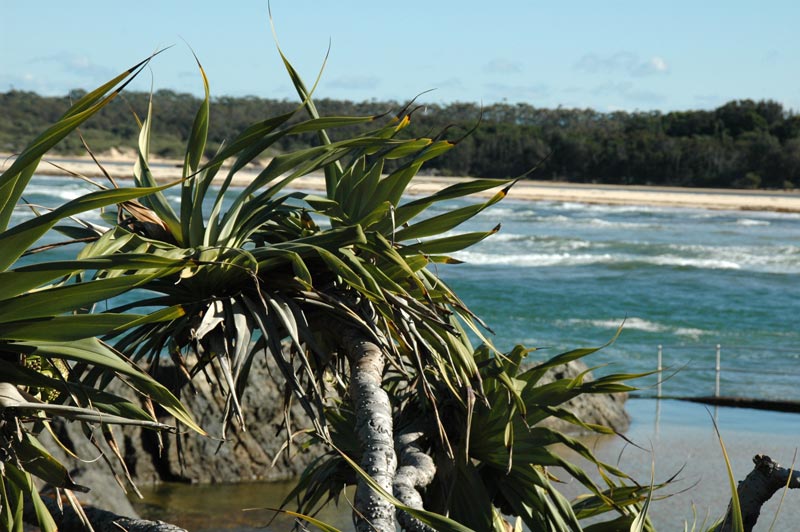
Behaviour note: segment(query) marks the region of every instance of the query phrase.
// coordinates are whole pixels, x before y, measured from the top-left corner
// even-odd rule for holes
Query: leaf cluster
[[[473,233],[458,233],[458,226],[507,196],[512,180],[466,180],[428,196],[407,197],[408,187],[423,165],[443,156],[464,139],[448,139],[446,127],[433,134],[409,134],[419,109],[410,103],[394,115],[321,116],[301,76],[283,59],[302,102],[284,113],[252,123],[208,155],[211,108],[209,84],[198,62],[205,93],[188,130],[181,181],[160,185],[149,167],[154,115],[151,99],[143,117],[135,116],[139,132],[132,187],[95,183],[98,190],[11,227],[11,215],[43,154],[111,102],[144,62],[76,101],[67,114],[37,138],[0,177],[0,246],[0,344],[3,465],[0,528],[14,531],[26,499],[33,501],[43,529],[53,528],[31,481],[31,474],[65,489],[79,489],[34,437],[56,415],[90,423],[130,423],[164,429],[152,413],[156,402],[183,424],[202,432],[172,393],[139,368],[155,369],[169,357],[189,381],[200,375],[215,379],[227,397],[226,421],[246,424],[241,400],[255,356],[272,356],[281,373],[286,404],[285,431],[290,442],[296,434],[288,414],[290,401],[302,403],[310,423],[307,433],[332,451],[314,463],[296,491],[304,509],[312,511],[360,476],[349,394],[352,365],[336,340],[342,329],[355,330],[385,351],[388,365],[383,384],[392,394],[396,426],[422,425],[425,450],[436,462],[437,476],[425,494],[429,511],[400,507],[439,530],[501,530],[503,512],[536,529],[577,530],[582,519],[613,510],[618,514],[606,527],[636,521],[647,488],[626,485],[625,473],[599,461],[582,443],[537,423],[552,416],[599,433],[608,429],[584,423],[559,405],[582,394],[628,391],[626,374],[585,382],[583,376],[540,384],[546,369],[589,355],[594,349],[568,352],[540,366],[524,367],[525,347],[503,355],[492,348],[485,325],[436,274],[436,264],[458,262],[450,255],[496,233],[500,226]],[[73,261],[37,262],[22,267],[16,263],[52,228],[86,244]],[[286,139],[316,135],[316,144],[279,154],[245,187],[232,186],[238,171]],[[590,498],[570,504],[553,488],[554,474],[550,468],[560,468],[588,488]],[[599,468],[608,486],[598,487],[586,473],[551,449],[552,444],[565,445]],[[101,390],[113,378],[121,378],[146,399],[146,409]],[[324,196],[290,189],[297,179],[317,172],[325,175]],[[85,211],[103,208],[109,228],[75,221]],[[495,189],[493,196],[448,209],[448,201]],[[93,303],[108,301],[106,312],[91,312]],[[177,202],[165,193],[170,186],[179,191]],[[441,214],[430,214],[433,207],[445,206]],[[469,335],[483,343],[476,350]]]
[[[55,209],[12,226],[12,215],[43,154],[110,102],[146,62],[137,65],[75,102],[66,114],[34,140],[0,176],[0,246],[4,251],[0,263],[0,414],[0,530],[21,530],[26,505],[31,505],[42,530],[55,530],[55,523],[43,503],[33,481],[34,477],[70,494],[71,490],[87,490],[74,483],[67,471],[36,438],[54,417],[100,425],[103,437],[114,442],[109,424],[135,425],[162,430],[175,429],[156,421],[152,404],[160,404],[187,426],[202,432],[175,396],[116,350],[94,336],[172,317],[164,313],[146,315],[92,314],[86,312],[96,302],[111,298],[148,280],[151,275],[145,268],[170,270],[174,262],[147,256],[114,257],[97,256],[85,261],[36,261],[20,267],[16,264],[45,233],[64,220],[84,212],[135,198],[148,190],[116,190],[95,192],[68,202]],[[123,379],[136,393],[147,398],[148,410],[129,400],[101,391],[100,380]],[[123,280],[107,279],[77,284],[76,279],[88,270],[128,271],[135,266],[143,272]]]

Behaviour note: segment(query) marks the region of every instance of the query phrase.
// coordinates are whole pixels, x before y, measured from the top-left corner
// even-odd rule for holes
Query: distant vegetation
[[[481,118],[477,130],[461,142],[461,147],[427,163],[428,173],[496,178],[519,176],[539,164],[534,178],[595,183],[672,185],[681,186],[753,188],[800,188],[800,117],[773,101],[734,100],[712,111],[603,113],[587,109],[543,109],[524,104],[496,104],[483,108],[471,103],[424,106],[414,113],[408,134],[419,137],[452,125],[451,136],[458,136],[458,130],[469,131]],[[58,119],[69,105],[70,97],[43,97],[31,92],[13,91],[0,94],[0,152],[18,152],[41,130]],[[156,121],[153,129],[152,154],[166,157],[182,157],[199,98],[162,89],[154,97]],[[131,109],[141,116],[146,115],[147,93],[128,93],[98,114],[82,131],[94,151],[100,152],[113,147],[134,147],[138,128]],[[224,139],[231,139],[256,117],[287,113],[297,105],[292,102],[251,97],[214,99],[211,105],[212,127],[206,152],[213,153]],[[397,102],[354,102],[323,99],[316,102],[322,115],[367,115],[402,108]],[[313,134],[286,137],[274,147],[275,153],[291,151],[316,140]],[[64,153],[79,153],[82,149],[78,137],[70,137],[58,147]],[[75,91],[71,96],[73,100],[82,93]]]

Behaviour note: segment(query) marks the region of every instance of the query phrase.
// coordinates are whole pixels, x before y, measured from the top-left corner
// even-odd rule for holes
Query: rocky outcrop
[[[257,357],[253,364],[247,389],[242,402],[246,423],[246,431],[234,426],[228,428],[225,441],[221,441],[221,421],[225,406],[223,395],[212,382],[199,375],[193,383],[194,390],[187,386],[180,388],[179,397],[199,423],[211,436],[205,437],[184,429],[180,434],[168,434],[134,428],[111,427],[131,478],[137,486],[169,481],[200,483],[221,483],[256,480],[284,480],[298,476],[315,455],[294,445],[291,456],[281,450],[286,442],[285,432],[280,429],[284,419],[282,386],[274,383],[281,374],[271,361]],[[94,443],[87,439],[80,424],[54,420],[53,425],[55,435],[79,460],[63,450],[45,433],[40,438],[59,461],[65,464],[78,484],[92,487],[87,494],[78,494],[81,501],[122,515],[135,516],[135,512],[125,496],[122,485],[131,495],[134,489],[126,479],[125,469],[120,465],[99,430],[91,433]],[[160,368],[158,378],[167,384],[177,381],[174,366]],[[129,398],[133,397],[129,387],[113,382],[108,391]],[[291,408],[294,420],[302,422],[307,417],[300,407]],[[106,461],[110,467],[103,466],[99,448],[110,458]],[[175,424],[165,416],[162,421]]]
[[[292,457],[280,451],[286,442],[286,434],[280,428],[284,421],[282,384],[272,381],[281,373],[262,357],[253,362],[248,386],[241,401],[246,427],[229,426],[223,442],[221,422],[225,406],[224,395],[216,384],[201,376],[193,381],[194,390],[187,386],[181,388],[179,398],[211,437],[204,437],[192,432],[185,432],[179,435],[168,434],[160,435],[164,447],[159,451],[159,435],[151,431],[126,431],[126,459],[132,476],[137,483],[157,483],[163,481],[176,481],[198,483],[211,483],[262,480],[284,480],[299,475],[313,456],[310,452],[300,452],[294,445]],[[175,379],[172,368],[168,367],[161,371],[160,381],[167,383]],[[291,419],[302,423],[307,417],[300,407],[293,407]]]
[[[198,421],[213,437],[206,438],[191,432],[159,435],[152,431],[129,428],[112,428],[132,479],[139,485],[171,481],[202,483],[289,479],[299,475],[316,454],[312,451],[296,449],[291,457],[280,451],[286,441],[284,432],[280,430],[283,419],[283,397],[280,384],[273,383],[281,373],[263,358],[254,360],[248,385],[242,403],[248,430],[230,427],[224,443],[219,438],[224,401],[214,384],[201,377],[195,379],[193,392],[188,386],[181,390],[180,397]],[[77,483],[91,487],[90,493],[78,494],[82,501],[121,515],[136,516],[135,512],[119,485],[129,486],[124,469],[112,458],[107,460],[115,474],[101,464],[100,452],[84,435],[79,424],[55,421],[54,431],[63,444],[82,460],[77,460],[62,451],[53,454],[70,469]],[[587,422],[607,425],[622,433],[629,426],[629,418],[624,409],[625,394],[609,395],[585,395],[562,405]],[[543,379],[543,383],[557,379],[574,377],[588,368],[582,363],[576,361],[548,373]],[[548,420],[547,425],[563,432],[574,432],[575,426],[557,420],[553,423]],[[97,430],[93,435],[97,445],[113,458],[113,453]],[[175,381],[174,368],[164,367],[159,377],[164,382]],[[115,386],[109,391],[130,397],[130,390],[124,386]],[[301,408],[293,407],[293,418],[301,422],[306,418]],[[59,445],[45,441],[48,449],[58,449]]]

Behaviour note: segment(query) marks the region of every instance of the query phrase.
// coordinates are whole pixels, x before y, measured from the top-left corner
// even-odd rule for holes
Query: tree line
[[[800,116],[775,101],[734,100],[713,110],[612,112],[604,113],[589,109],[544,109],[525,104],[498,103],[483,108],[475,103],[426,104],[413,111],[409,136],[436,135],[445,130],[447,138],[460,140],[460,147],[428,163],[428,173],[495,178],[515,177],[526,174],[538,179],[591,183],[749,188],[794,188],[800,186]],[[74,91],[67,97],[44,97],[31,92],[11,91],[0,94],[0,152],[19,152],[36,134],[57,119],[82,92]],[[82,134],[94,151],[101,152],[113,147],[135,147],[139,128],[133,115],[145,117],[149,98],[148,93],[130,92],[110,104],[82,129]],[[160,89],[153,96],[155,120],[150,152],[162,157],[180,157],[185,148],[193,118],[200,100],[193,96]],[[298,104],[293,101],[247,97],[220,97],[212,100],[208,150],[209,155],[259,117],[273,116],[289,112]],[[322,115],[346,116],[394,113],[405,107],[405,103],[322,99],[315,102]],[[290,151],[317,141],[314,134],[287,137],[276,143],[269,155]],[[80,137],[73,135],[58,147],[63,154],[82,152]],[[351,128],[347,136],[370,129],[369,123]]]

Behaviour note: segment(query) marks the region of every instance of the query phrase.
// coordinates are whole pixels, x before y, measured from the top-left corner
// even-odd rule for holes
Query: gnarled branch
[[[422,450],[419,442],[424,436],[424,432],[416,429],[412,426],[408,426],[397,432],[395,442],[399,463],[393,485],[393,490],[395,497],[407,506],[417,509],[423,509],[423,501],[418,489],[426,487],[432,482],[436,473],[436,468],[432,458]],[[403,530],[409,532],[433,532],[433,529],[407,513],[402,511],[397,511],[398,520]]]
[[[790,470],[781,466],[767,455],[756,455],[753,459],[755,467],[738,486],[738,493],[744,527],[745,531],[750,532],[754,527],[759,517],[761,508],[777,491],[787,486],[791,488],[800,488],[800,472]],[[729,504],[728,510],[722,523],[717,527],[716,532],[731,532],[733,523],[732,512],[732,505]]]

